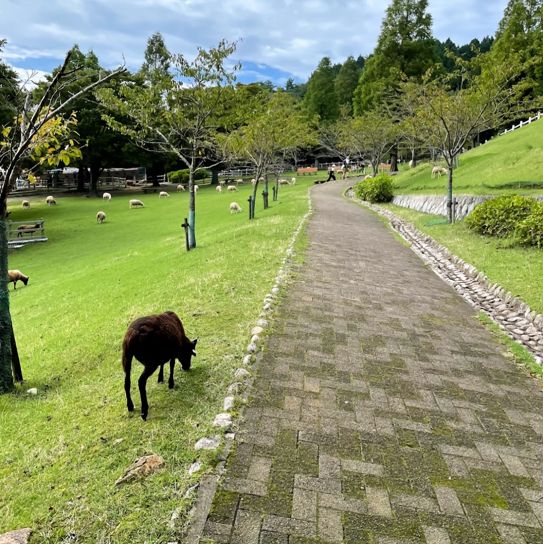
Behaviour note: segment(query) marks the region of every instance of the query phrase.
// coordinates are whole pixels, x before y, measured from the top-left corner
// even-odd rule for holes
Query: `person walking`
[[[332,181],[330,180],[336,181],[335,172],[335,164],[333,164],[328,166],[328,177],[326,181]]]

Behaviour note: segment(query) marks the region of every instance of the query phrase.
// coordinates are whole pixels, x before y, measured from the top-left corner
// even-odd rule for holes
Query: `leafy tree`
[[[543,58],[541,54],[543,46],[543,0],[509,0],[508,4],[505,9],[503,17],[499,24],[495,42],[492,51],[494,62],[508,62],[519,57],[522,64],[522,76],[533,86],[532,96],[540,96],[543,92]]]
[[[356,89],[361,71],[357,63],[351,55],[347,59],[341,67],[338,74],[335,79],[335,92],[339,106],[347,105],[351,111],[352,107],[352,103],[355,89]]]
[[[89,182],[89,192],[96,193],[99,177],[105,167],[112,166],[118,166],[122,161],[128,139],[109,128],[102,118],[106,111],[91,93],[80,95],[78,99],[70,102],[71,111],[77,112],[79,141],[85,144],[81,147],[82,155],[78,163],[79,169],[78,190],[82,191],[85,183]],[[96,81],[107,71],[101,67],[97,57],[91,50],[86,54],[82,53],[78,46],[74,45],[70,51],[70,58],[66,69],[77,73],[77,77],[73,78],[58,90],[59,99],[65,100],[76,94],[82,89]],[[34,93],[35,98],[41,97],[56,74],[60,70],[60,66],[38,86]],[[108,86],[115,87],[122,84],[119,78],[115,78],[100,86]]]
[[[307,90],[304,99],[304,103],[310,114],[318,115],[321,121],[332,121],[338,118],[339,112],[338,102],[334,83],[335,77],[334,70],[328,57],[324,57],[320,62],[317,68],[311,75],[307,84]]]
[[[448,192],[447,196],[448,218],[452,223],[453,179],[453,172],[456,165],[456,159],[468,141],[481,132],[499,126],[508,115],[523,89],[522,85],[512,85],[520,71],[519,64],[501,64],[488,63],[486,69],[478,76],[474,77],[458,90],[452,93],[447,82],[442,80],[425,80],[423,84],[404,87],[404,92],[411,95],[410,100],[418,103],[415,115],[420,136],[427,144],[440,152],[448,167]],[[477,67],[484,63],[486,59],[480,56],[473,59],[474,67],[471,73],[477,73]]]
[[[344,145],[353,150],[355,155],[368,158],[372,166],[373,176],[377,175],[380,164],[385,156],[396,143],[398,134],[398,125],[384,112],[374,110],[350,120],[346,125],[344,132]]]
[[[427,70],[437,62],[437,55],[431,31],[432,17],[427,11],[428,0],[392,0],[391,4],[387,9],[376,48],[371,56],[367,60],[355,93],[354,104],[355,115],[359,115],[380,104],[382,96],[386,90],[397,89],[402,74],[410,78],[420,79]]]
[[[11,122],[15,116],[20,106],[23,99],[23,94],[19,86],[17,74],[6,64],[0,60],[0,126],[4,126]],[[5,43],[5,40],[0,40],[0,53]]]
[[[273,173],[277,173],[277,163],[282,161],[285,153],[294,149],[304,147],[315,143],[311,120],[301,108],[299,103],[288,93],[279,91],[275,93],[263,94],[255,96],[248,107],[244,110],[244,124],[223,138],[223,146],[224,154],[232,161],[241,159],[250,161],[255,166],[255,181],[253,191],[253,202],[255,202],[258,188],[260,181],[264,180],[266,194],[268,190],[268,176]],[[278,176],[276,176],[276,189],[278,189]]]
[[[286,83],[285,87],[285,91],[299,99],[303,99],[307,89],[307,83],[296,84],[292,78],[289,78]]]
[[[68,137],[76,121],[74,114],[64,118],[60,114],[87,93],[123,72],[123,68],[102,75],[65,100],[59,94],[65,86],[71,86],[79,73],[69,68],[73,52],[68,52],[64,63],[47,84],[39,100],[33,102],[31,94],[27,93],[23,101],[18,104],[16,115],[13,120],[1,128],[0,137],[0,276],[2,280],[0,284],[0,392],[10,391],[13,387],[11,343],[13,339],[11,317],[9,307],[9,293],[7,287],[7,238],[5,217],[7,195],[20,171],[22,162],[26,160],[36,163],[53,165],[61,162],[67,164],[80,153],[74,142]]]
[[[181,54],[171,55],[170,73],[143,87],[133,84],[122,85],[118,90],[104,89],[99,93],[100,101],[113,112],[104,117],[108,125],[131,138],[140,146],[149,150],[172,154],[189,169],[189,248],[196,248],[196,203],[194,187],[194,172],[209,166],[209,161],[216,155],[217,133],[223,128],[225,115],[229,112],[226,105],[233,91],[232,86],[238,66],[231,69],[225,68],[225,61],[235,50],[235,45],[222,40],[217,47],[206,50],[199,48],[195,60],[189,61]]]

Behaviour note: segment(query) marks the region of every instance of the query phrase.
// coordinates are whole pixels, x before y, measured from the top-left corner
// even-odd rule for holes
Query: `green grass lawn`
[[[520,129],[498,137],[480,146],[461,155],[459,159],[459,167],[454,170],[454,193],[459,194],[474,194],[479,195],[509,193],[530,194],[543,194],[543,119]],[[395,178],[396,194],[446,194],[447,176],[431,179],[432,164],[424,163],[411,170],[404,170]]]
[[[543,275],[543,251],[535,248],[525,248],[514,245],[511,241],[492,237],[485,237],[469,231],[463,221],[449,225],[443,217],[422,213],[412,210],[391,205],[384,205],[399,216],[411,222],[420,230],[428,234],[445,246],[453,253],[474,266],[488,277],[491,282],[499,284],[505,289],[523,300],[534,310],[539,313],[543,313],[543,283],[541,279]]]
[[[218,432],[210,426],[214,415],[221,411],[227,385],[233,381],[233,370],[239,366],[253,326],[283,258],[293,230],[307,210],[307,189],[315,178],[299,176],[297,186],[281,186],[279,200],[264,212],[259,198],[254,222],[247,219],[247,199],[252,187],[244,185],[238,193],[216,193],[213,187],[202,188],[197,195],[197,249],[187,254],[180,225],[187,213],[188,193],[177,193],[160,200],[157,194],[137,195],[146,205],[143,209],[128,209],[128,200],[134,196],[115,194],[110,202],[82,196],[57,197],[57,207],[46,207],[42,198],[31,197],[31,210],[21,210],[19,200],[9,202],[13,221],[44,218],[49,241],[9,253],[9,268],[18,268],[31,277],[28,284],[11,293],[11,308],[26,383],[14,393],[0,396],[0,533],[29,525],[35,532],[31,542],[136,543],[165,543],[177,539],[191,499],[183,498],[187,487],[197,479],[186,474],[195,457],[194,440]],[[137,379],[143,367],[133,362],[132,393],[137,411],[127,414],[121,365],[121,342],[128,323],[138,316],[169,310],[177,311],[190,338],[198,337],[198,354],[189,373],[183,373],[177,365],[174,391],[151,376],[147,388],[150,407],[148,422],[141,421]],[[116,488],[113,483],[136,458],[153,451],[165,459],[165,468],[147,479]],[[243,213],[231,216],[228,205],[235,200],[243,207]],[[99,226],[94,218],[98,209],[107,212],[107,221]],[[175,510],[181,514],[174,527],[169,521]],[[36,397],[25,393],[31,387],[39,389]]]

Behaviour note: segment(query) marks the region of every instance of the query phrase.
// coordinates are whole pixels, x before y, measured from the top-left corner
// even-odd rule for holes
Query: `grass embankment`
[[[200,189],[197,200],[197,249],[186,254],[181,223],[187,212],[188,193],[172,194],[171,198],[159,199],[157,194],[140,195],[146,208],[128,210],[129,195],[114,194],[111,203],[83,197],[58,197],[58,206],[49,208],[33,196],[30,210],[20,210],[19,201],[10,205],[13,220],[45,219],[48,241],[10,253],[9,268],[18,268],[30,276],[30,284],[11,293],[11,308],[26,382],[12,394],[0,396],[0,533],[29,525],[35,532],[31,542],[134,543],[163,543],[177,539],[190,499],[184,498],[185,490],[197,477],[189,477],[186,470],[195,457],[194,440],[218,432],[210,426],[214,415],[221,411],[225,391],[248,343],[250,332],[283,257],[293,230],[307,209],[307,187],[314,180],[300,178],[296,186],[281,187],[279,199],[265,212],[258,201],[256,220],[248,221],[246,206],[251,187],[246,185],[237,193],[216,194],[214,187]],[[179,313],[189,338],[198,337],[198,355],[189,374],[176,367],[176,385],[173,391],[152,377],[147,386],[150,408],[148,422],[140,420],[137,382],[142,366],[134,361],[132,392],[137,412],[127,414],[120,361],[122,339],[128,323],[136,317],[169,309]],[[151,452],[162,455],[166,467],[150,478],[116,488],[114,482],[136,458]],[[235,200],[243,206],[243,214],[230,215],[228,203]],[[108,214],[107,222],[97,226],[94,214],[102,208]],[[176,509],[181,514],[174,527],[169,520]],[[37,397],[25,393],[31,386],[38,389]]]
[[[447,224],[445,218],[391,205],[384,205],[399,216],[406,219],[412,223],[420,230],[431,236],[447,248],[454,254],[471,264],[486,275],[492,283],[497,283],[505,289],[523,300],[536,312],[543,313],[543,283],[541,279],[543,275],[543,251],[533,248],[526,248],[515,245],[509,240],[481,236],[468,230],[463,220],[452,225]]]
[[[543,119],[520,129],[495,138],[487,143],[465,153],[459,156],[459,167],[455,169],[453,181],[455,194],[472,194],[479,195],[513,193],[524,194],[543,194]],[[405,170],[395,178],[396,194],[446,194],[447,176],[431,179],[432,164],[424,163],[411,170]]]

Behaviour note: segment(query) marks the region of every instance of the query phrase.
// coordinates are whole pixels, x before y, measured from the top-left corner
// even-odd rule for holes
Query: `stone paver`
[[[377,217],[342,198],[340,183],[317,186],[312,193],[315,211],[308,228],[310,242],[306,262],[284,300],[266,350],[257,362],[255,382],[223,481],[219,484],[201,542],[309,544],[314,543],[542,544],[543,540],[543,396],[537,384],[502,354],[502,348],[474,318],[474,311],[397,239]]]

